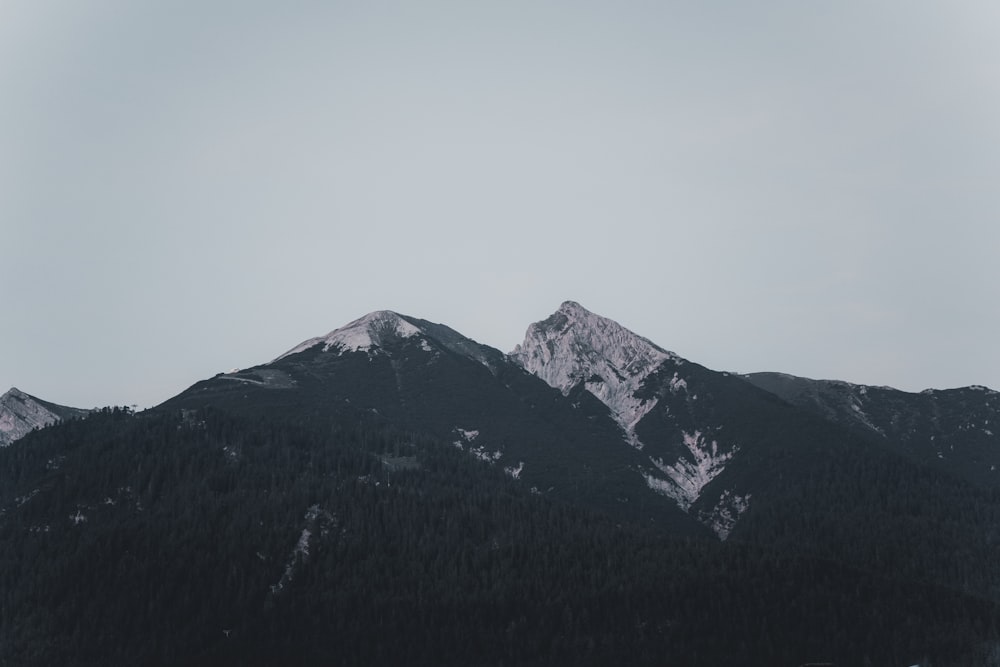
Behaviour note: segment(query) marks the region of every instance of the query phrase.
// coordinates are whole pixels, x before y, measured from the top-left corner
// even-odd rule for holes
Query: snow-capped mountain
[[[677,356],[609,319],[596,315],[575,302],[567,300],[548,318],[529,326],[524,341],[510,353],[510,358],[566,395],[575,387],[581,385],[606,405],[633,445],[642,447],[634,432],[636,423],[656,405],[656,398],[639,398],[637,392],[651,373],[667,360],[680,360]]]
[[[650,490],[671,499],[682,510],[696,517],[722,538],[727,537],[739,516],[748,508],[750,495],[723,488],[710,495],[705,490],[722,474],[739,449],[739,444],[721,433],[721,423],[695,417],[698,395],[689,389],[689,370],[705,381],[693,364],[609,319],[594,314],[576,302],[566,301],[548,318],[529,326],[524,341],[509,354],[511,359],[566,395],[575,389],[588,392],[606,405],[623,432],[623,439],[644,454],[636,469]],[[701,501],[703,496],[714,498],[713,502]]]
[[[49,403],[21,391],[16,388],[12,388],[0,397],[0,447],[4,447],[21,438],[36,428],[42,428],[65,418],[83,416],[88,411]]]

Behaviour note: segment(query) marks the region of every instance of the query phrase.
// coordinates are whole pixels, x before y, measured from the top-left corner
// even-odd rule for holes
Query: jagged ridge
[[[565,394],[581,383],[608,407],[632,444],[641,446],[634,432],[635,425],[656,403],[656,398],[640,399],[635,394],[649,374],[667,360],[678,361],[679,357],[611,320],[592,313],[574,301],[565,301],[551,317],[528,326],[524,341],[509,354],[511,359]]]

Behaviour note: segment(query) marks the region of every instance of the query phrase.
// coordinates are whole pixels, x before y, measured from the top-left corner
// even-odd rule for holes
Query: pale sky
[[[917,390],[981,384],[1000,389],[1000,2],[984,1],[699,2],[471,1],[444,2],[0,0],[0,392],[13,385],[47,400],[80,407],[130,404],[151,407],[216,372],[255,365],[373,310],[389,309],[448,325],[478,341],[510,352],[528,327],[571,298],[695,362],[731,372],[774,371]]]

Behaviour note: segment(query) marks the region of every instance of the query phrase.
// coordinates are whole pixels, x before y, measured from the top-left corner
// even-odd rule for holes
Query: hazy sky
[[[701,2],[473,1],[444,2],[0,0],[0,392],[13,385],[48,400],[83,407],[111,404],[150,406],[217,372],[261,363],[372,310],[389,309],[446,324],[481,342],[510,351],[528,327],[570,298],[711,369],[745,372],[771,370],[915,390],[979,384],[1000,387],[1000,2],[984,1]]]

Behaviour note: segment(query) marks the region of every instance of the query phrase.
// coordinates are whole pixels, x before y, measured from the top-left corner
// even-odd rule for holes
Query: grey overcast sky
[[[570,298],[711,369],[745,372],[771,370],[910,390],[984,384],[1000,390],[1000,4],[993,0],[718,1],[442,1],[0,0],[0,392],[11,386],[68,405],[155,404],[218,372],[261,363],[372,310],[389,309],[446,324],[481,342],[509,352],[528,327]]]

